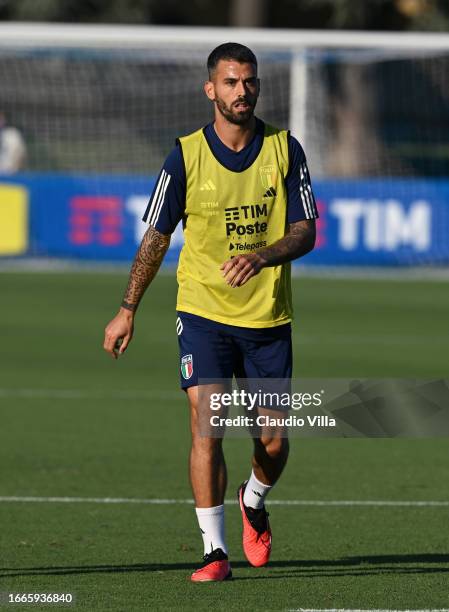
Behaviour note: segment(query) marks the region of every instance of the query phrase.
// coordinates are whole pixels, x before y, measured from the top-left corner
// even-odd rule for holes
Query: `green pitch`
[[[229,583],[193,585],[186,579],[201,557],[201,541],[191,504],[162,505],[0,501],[0,592],[74,593],[77,610],[282,610],[302,608],[447,608],[449,561],[447,519],[449,507],[365,506],[270,506],[274,537],[273,561],[263,570],[248,567],[240,547],[240,519],[236,505],[227,506],[227,532],[235,580]],[[0,496],[39,497],[186,499],[192,497],[187,478],[189,443],[187,405],[179,389],[174,307],[176,289],[174,277],[160,276],[149,290],[137,319],[136,336],[126,355],[116,363],[102,351],[103,327],[114,314],[127,278],[121,274],[18,274],[2,273],[1,280],[0,461]],[[449,283],[365,280],[295,279],[295,375],[315,377],[449,377]],[[272,494],[272,500],[399,500],[428,501],[449,500],[449,444],[447,439],[424,440],[294,439],[286,473]],[[249,474],[250,440],[229,438],[225,444],[229,470],[228,500],[233,501],[237,485]],[[52,609],[48,606],[4,606],[4,610]]]

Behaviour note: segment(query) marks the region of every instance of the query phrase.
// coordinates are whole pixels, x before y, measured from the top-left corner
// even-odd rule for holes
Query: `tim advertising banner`
[[[12,177],[0,177],[0,256],[38,256],[110,261],[130,261],[146,227],[141,219],[154,184],[154,178],[130,176],[123,177],[44,175],[23,174]],[[386,180],[315,180],[314,188],[319,210],[317,247],[302,263],[317,265],[412,265],[449,263],[449,180]],[[179,225],[173,237],[167,260],[175,263],[182,245],[182,230]]]

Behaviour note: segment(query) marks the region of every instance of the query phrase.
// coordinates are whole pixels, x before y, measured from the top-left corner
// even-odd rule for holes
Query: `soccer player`
[[[116,358],[126,350],[132,338],[135,313],[144,292],[155,276],[169,246],[170,236],[181,219],[183,223],[185,241],[178,264],[177,331],[179,341],[181,386],[187,393],[190,408],[192,441],[190,457],[190,476],[204,548],[204,564],[191,575],[192,582],[220,581],[231,577],[224,527],[224,498],[227,480],[221,438],[200,435],[199,379],[270,378],[290,380],[292,371],[290,262],[312,250],[315,242],[315,219],[318,215],[304,153],[298,141],[287,132],[268,125],[254,115],[260,89],[256,57],[250,49],[238,43],[225,43],[213,50],[207,59],[208,79],[204,86],[205,93],[214,106],[214,121],[198,131],[180,138],[161,170],[144,217],[148,226],[132,266],[126,291],[118,315],[106,326],[104,349]],[[261,567],[268,562],[271,549],[271,532],[264,501],[286,465],[289,447],[286,432],[276,427],[271,434],[255,437],[251,473],[237,491],[243,522],[243,549],[250,564]]]

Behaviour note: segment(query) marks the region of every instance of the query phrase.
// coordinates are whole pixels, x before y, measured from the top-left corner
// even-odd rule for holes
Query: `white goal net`
[[[309,36],[266,32],[262,36],[248,31],[192,32],[181,36],[177,30],[144,28],[69,28],[70,36],[65,33],[66,26],[15,26],[3,25],[0,38],[0,106],[11,123],[22,129],[28,144],[28,169],[35,170],[134,173],[156,173],[177,136],[185,134],[208,122],[211,117],[211,107],[202,90],[207,55],[216,44],[235,39],[251,46],[259,57],[262,91],[257,112],[264,119],[281,127],[290,127],[306,147],[315,176],[439,176],[447,174],[449,161],[449,49],[441,45],[441,37],[423,36],[419,45],[411,39],[407,46],[389,37],[365,37],[362,47],[360,35]]]

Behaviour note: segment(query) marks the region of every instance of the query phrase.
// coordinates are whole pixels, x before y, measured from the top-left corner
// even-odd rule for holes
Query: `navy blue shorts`
[[[292,347],[290,323],[276,327],[259,329],[238,327],[220,323],[185,312],[179,312],[176,325],[180,351],[180,380],[182,389],[198,385],[198,379],[228,379],[237,378],[264,379],[269,378],[290,380],[292,373]]]

